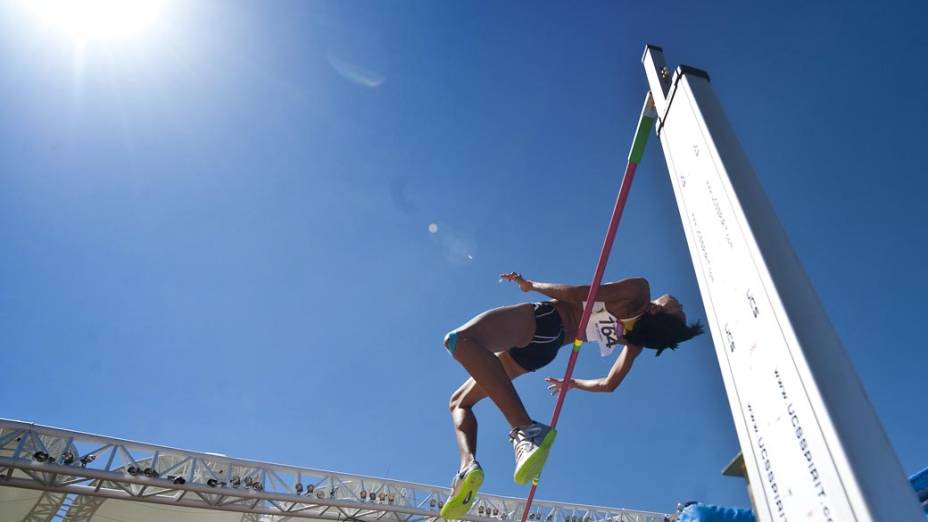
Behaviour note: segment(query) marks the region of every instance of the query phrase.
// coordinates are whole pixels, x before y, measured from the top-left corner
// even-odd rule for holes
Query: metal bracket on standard
[[[661,92],[656,92],[653,88],[651,92],[657,112],[657,124],[654,129],[658,137],[662,130],[680,79],[685,75],[692,75],[704,78],[708,81],[710,80],[708,73],[702,69],[682,64],[678,66],[672,76],[663,54],[662,48],[657,46],[648,44],[645,48],[642,58],[648,80],[650,85],[659,85]]]

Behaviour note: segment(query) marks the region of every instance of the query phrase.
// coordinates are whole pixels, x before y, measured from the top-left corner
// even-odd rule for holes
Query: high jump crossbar
[[[568,363],[550,423],[552,429],[556,428],[580,350],[584,340],[586,329],[612,247],[617,229],[625,206],[637,166],[642,157],[647,140],[657,115],[650,92],[646,97],[642,108],[623,177],[607,231],[579,323]],[[535,477],[523,510],[521,522],[526,522],[539,482],[539,477]]]

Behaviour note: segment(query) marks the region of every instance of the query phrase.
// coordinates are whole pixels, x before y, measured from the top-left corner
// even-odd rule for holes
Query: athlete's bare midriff
[[[577,304],[563,301],[551,300],[550,302],[554,305],[561,319],[564,331],[564,344],[573,342],[576,337],[577,328],[582,310]]]

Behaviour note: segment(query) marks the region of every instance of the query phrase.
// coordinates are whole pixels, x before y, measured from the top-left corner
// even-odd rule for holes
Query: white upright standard
[[[925,522],[912,490],[852,366],[747,159],[703,70],[681,65],[671,77],[660,48],[647,45],[642,61],[658,114],[656,126],[666,160],[751,485],[751,490],[760,521],[836,521]]]

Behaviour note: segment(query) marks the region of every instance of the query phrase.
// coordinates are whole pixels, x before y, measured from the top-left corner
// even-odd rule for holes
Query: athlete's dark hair
[[[678,343],[686,341],[704,332],[704,326],[698,322],[688,325],[677,316],[663,312],[647,313],[639,318],[635,324],[633,330],[626,332],[624,337],[631,344],[657,350],[656,356],[660,355],[664,349],[677,349]]]

